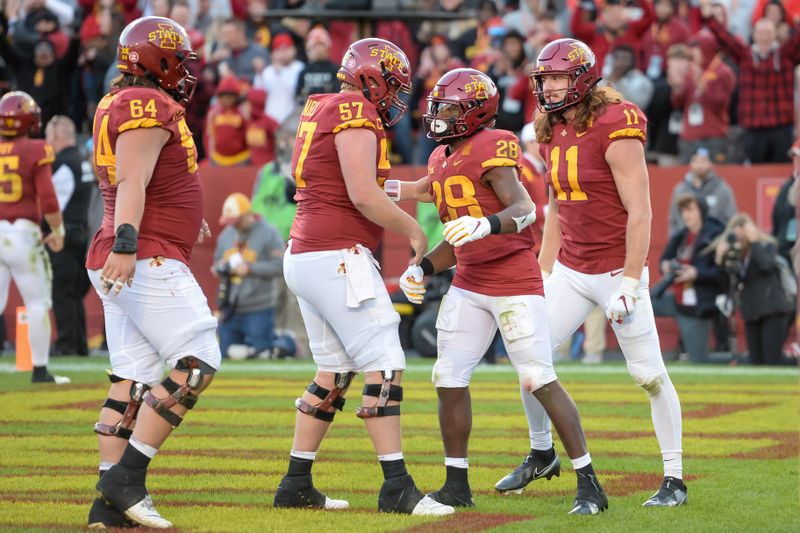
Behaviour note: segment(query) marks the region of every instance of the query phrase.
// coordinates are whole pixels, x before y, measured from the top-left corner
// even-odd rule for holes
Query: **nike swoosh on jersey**
[[[576,132],[576,138],[579,138],[588,133],[588,130],[585,131],[580,133]]]
[[[457,166],[462,163],[463,160],[459,159],[461,160],[454,161],[453,166]]]

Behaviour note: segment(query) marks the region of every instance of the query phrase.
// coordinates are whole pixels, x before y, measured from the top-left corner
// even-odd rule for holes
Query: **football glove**
[[[621,324],[627,321],[633,315],[637,298],[637,292],[639,285],[639,280],[635,278],[626,276],[622,278],[622,282],[619,288],[613,293],[606,306],[606,316],[608,320]]]
[[[477,218],[470,216],[463,216],[455,220],[447,222],[444,226],[443,236],[447,242],[455,247],[459,247],[465,244],[485,237],[491,233],[491,225],[486,217]]]
[[[407,268],[405,272],[401,276],[399,282],[400,287],[409,301],[415,304],[422,304],[426,290],[423,280],[424,274],[422,268],[416,265],[412,265]]]

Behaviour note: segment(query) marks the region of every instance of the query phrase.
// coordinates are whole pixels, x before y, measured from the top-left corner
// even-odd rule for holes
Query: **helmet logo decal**
[[[139,56],[137,52],[135,51],[131,51],[128,57],[129,61],[133,62],[134,63],[138,62],[139,58]]]
[[[469,82],[464,85],[464,90],[466,94],[480,100],[484,100],[488,99],[492,91],[490,85],[478,75],[470,75],[473,81]]]
[[[127,61],[129,57],[129,47],[121,47],[120,52],[120,59],[123,61]]]
[[[386,46],[382,49],[374,48],[370,51],[370,56],[374,57],[379,56],[381,61],[382,61],[387,69],[390,70],[397,68],[399,70],[405,70],[407,67],[404,62],[395,52],[395,51]]]
[[[351,70],[355,68],[356,64],[356,60],[351,52],[348,51],[348,52],[344,57],[341,65],[346,68],[351,69]]]
[[[177,49],[178,46],[184,47],[184,40],[182,35],[174,30],[174,26],[170,24],[160,23],[158,25],[159,29],[151,32],[148,35],[148,41],[155,44],[163,49]]]
[[[570,61],[578,61],[582,63],[586,61],[586,50],[582,47],[576,44],[571,44],[571,49],[566,58]]]

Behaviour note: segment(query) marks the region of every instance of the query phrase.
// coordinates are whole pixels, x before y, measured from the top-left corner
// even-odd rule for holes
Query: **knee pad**
[[[174,428],[178,427],[182,421],[181,417],[170,410],[174,405],[179,404],[191,410],[200,398],[194,392],[202,383],[203,376],[215,374],[216,369],[202,361],[192,356],[179,359],[174,369],[188,373],[186,382],[180,385],[167,376],[161,383],[170,396],[163,399],[156,398],[149,390],[144,395],[142,400]]]
[[[547,384],[557,379],[554,370],[550,376],[541,368],[535,364],[527,364],[523,365],[520,365],[517,370],[521,387],[528,393],[532,393]]]
[[[296,398],[295,405],[298,411],[323,421],[330,422],[334,419],[335,411],[326,411],[330,407],[340,411],[343,409],[346,400],[341,396],[349,387],[355,372],[335,373],[334,388],[331,390],[325,389],[313,381],[307,386],[306,390],[321,400],[317,405],[312,405],[308,403],[302,398]]]
[[[646,378],[633,374],[632,376],[636,384],[642,388],[650,397],[657,396],[661,392],[664,381],[663,377],[660,375]]]
[[[373,406],[369,407],[362,406],[357,410],[356,415],[360,418],[365,419],[375,417],[396,416],[400,415],[400,405],[388,406],[386,405],[388,401],[402,401],[403,397],[403,387],[390,383],[394,378],[395,372],[393,371],[383,371],[383,382],[380,384],[365,384],[362,394],[365,396],[377,397],[377,401]]]
[[[111,409],[121,414],[122,416],[121,420],[115,425],[104,424],[99,422],[95,424],[94,432],[106,436],[113,436],[127,440],[131,437],[132,433],[131,427],[137,416],[143,398],[149,387],[142,383],[132,381],[130,389],[130,401],[127,402],[110,398],[106,399],[102,407]],[[109,379],[112,384],[122,382],[127,380],[113,374],[109,373]]]

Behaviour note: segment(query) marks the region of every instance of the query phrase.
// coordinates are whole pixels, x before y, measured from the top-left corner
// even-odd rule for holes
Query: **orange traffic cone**
[[[29,329],[27,315],[25,307],[21,306],[16,308],[16,371],[31,371],[33,368],[31,350],[29,340]]]

